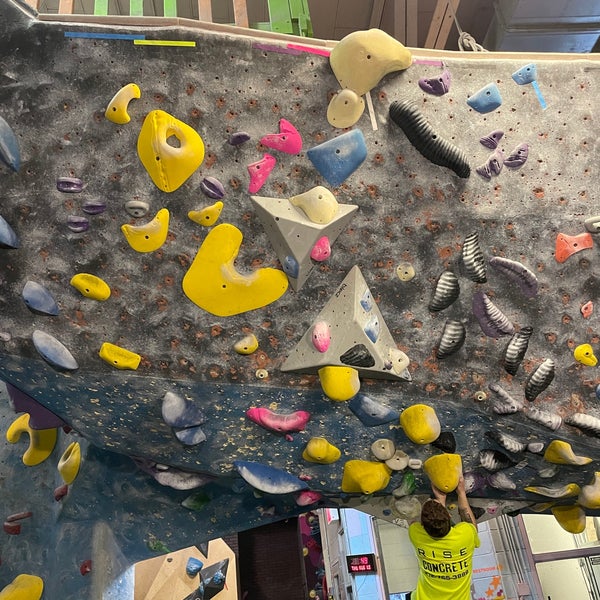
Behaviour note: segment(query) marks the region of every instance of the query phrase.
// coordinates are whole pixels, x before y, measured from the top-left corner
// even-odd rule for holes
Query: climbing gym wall
[[[3,582],[25,572],[43,576],[48,594],[104,587],[131,562],[201,540],[323,506],[355,506],[401,524],[415,515],[432,482],[452,492],[462,471],[479,518],[527,510],[553,511],[563,525],[575,531],[600,505],[595,463],[600,453],[596,384],[598,261],[595,237],[600,221],[594,206],[598,128],[593,111],[597,61],[581,58],[412,53],[376,29],[333,44],[164,20],[156,27],[119,20],[107,25],[41,18],[16,2],[2,0],[0,24],[0,264],[2,417],[5,520],[2,547]],[[96,572],[92,557],[102,554],[112,563]]]

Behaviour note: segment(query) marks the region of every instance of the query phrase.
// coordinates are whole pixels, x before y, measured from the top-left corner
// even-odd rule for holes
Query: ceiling
[[[336,40],[355,30],[379,27],[409,46],[458,50],[459,30],[469,33],[477,43],[489,50],[541,52],[591,52],[600,35],[600,0],[311,0],[307,0],[315,38]],[[241,0],[211,0],[213,22],[234,23],[233,3]],[[250,24],[269,21],[268,0],[246,0]],[[198,19],[198,5],[207,0],[177,0],[178,16]],[[129,0],[108,0],[109,14],[129,15]],[[144,0],[144,15],[163,16],[163,4],[161,0]],[[38,2],[38,12],[59,13],[59,0],[27,0],[33,3]],[[74,13],[94,14],[94,0],[73,0]]]

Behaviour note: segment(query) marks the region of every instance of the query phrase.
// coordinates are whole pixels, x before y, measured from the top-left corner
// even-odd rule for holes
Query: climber
[[[415,550],[419,564],[419,575],[416,589],[408,596],[408,600],[471,600],[472,561],[474,549],[480,545],[475,517],[467,499],[462,475],[456,489],[458,497],[458,510],[461,522],[453,526],[451,517],[446,507],[446,494],[432,485],[434,499],[427,500],[422,507],[420,521],[413,522],[409,528],[409,538]]]

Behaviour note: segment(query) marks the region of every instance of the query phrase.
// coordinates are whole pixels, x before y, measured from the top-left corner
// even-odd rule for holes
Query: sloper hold
[[[348,401],[360,391],[360,381],[358,371],[354,368],[343,366],[333,366],[329,365],[321,368],[318,372],[320,383],[324,393],[330,400],[341,402]]]
[[[208,312],[217,316],[230,316],[263,307],[279,299],[288,288],[288,278],[282,270],[267,268],[261,268],[248,275],[243,275],[236,270],[234,263],[239,251],[243,237],[241,231],[231,224],[221,224],[209,231],[195,258],[185,275],[182,282],[183,291],[190,301]]]
[[[380,29],[373,28],[366,30],[356,31],[347,35],[335,45],[330,54],[330,65],[341,87],[351,89],[360,97],[375,87],[385,75],[395,71],[405,70],[412,65],[412,54],[404,45]]]
[[[474,94],[467,98],[467,104],[472,108],[478,112],[484,114],[491,112],[498,108],[502,103],[502,98],[499,89],[495,83],[490,83],[482,88]]]
[[[337,93],[331,100],[328,106],[327,113],[327,121],[334,127],[342,129],[353,126],[363,114],[365,107],[365,103],[363,98],[350,89],[344,89]]]
[[[430,406],[423,404],[415,404],[404,409],[400,415],[400,425],[409,439],[414,443],[422,445],[431,443],[437,439],[441,432],[441,426],[435,410]]]
[[[114,123],[119,124],[127,124],[131,119],[128,113],[128,108],[129,104],[132,99],[137,99],[141,97],[141,92],[139,86],[134,83],[129,83],[121,88],[113,97],[106,108],[105,114],[105,118]]]
[[[289,200],[256,196],[252,196],[251,199],[256,212],[282,265],[287,264],[293,264],[296,268],[287,270],[290,285],[296,292],[302,287],[309,277],[314,266],[311,257],[312,250],[322,237],[326,236],[332,245],[340,234],[345,231],[358,208],[356,205],[336,204],[336,212],[326,224],[316,223],[307,216],[304,210],[295,207]]]
[[[360,129],[354,129],[308,150],[307,156],[320,174],[326,179],[331,186],[335,187],[340,185],[363,163],[367,156],[367,148],[363,134]]]
[[[83,296],[100,301],[105,301],[111,296],[111,290],[108,284],[100,278],[92,274],[84,273],[75,274],[70,281],[70,285],[80,292]]]
[[[33,281],[27,281],[22,291],[22,297],[25,303],[30,310],[36,313],[54,316],[58,315],[59,311],[58,305],[49,291],[44,286]]]
[[[445,453],[444,454],[431,456],[423,464],[423,469],[434,486],[438,489],[446,493],[454,491],[458,485],[460,477],[462,473],[462,460],[459,454]]]
[[[196,170],[201,164],[204,158],[204,144],[202,138],[193,128],[164,111],[155,109],[147,114],[139,134],[137,144],[137,150],[140,160],[156,186],[164,192],[172,192],[179,188]],[[173,136],[178,140],[179,147],[170,144],[168,140]]]
[[[242,478],[253,487],[266,493],[275,494],[283,494],[300,491],[308,488],[308,484],[287,472],[261,463],[249,461],[234,461],[234,466]]]
[[[302,338],[288,356],[281,367],[281,371],[295,371],[315,374],[322,366],[345,366],[340,359],[349,348],[362,343],[369,351],[376,362],[372,367],[355,367],[359,373],[367,377],[410,381],[411,377],[408,368],[409,360],[405,353],[398,349],[385,322],[377,304],[363,302],[366,295],[372,296],[358,266],[354,266],[306,331]],[[330,345],[324,352],[317,349],[313,342],[314,325],[321,322],[330,324]],[[368,334],[373,330],[372,324],[375,319],[378,323],[379,333],[374,342]]]
[[[262,159],[259,160],[252,163],[247,166],[247,170],[250,176],[250,180],[248,188],[248,192],[252,194],[258,192],[264,184],[275,166],[277,160],[273,156],[267,153],[264,153]]]
[[[0,116],[0,159],[9,167],[16,172],[20,169],[20,152],[17,138],[13,131],[4,118]]]
[[[551,511],[556,520],[563,529],[568,532],[574,534],[584,533],[586,526],[586,513],[579,505],[565,505],[563,506],[556,506],[551,508]]]
[[[266,407],[251,407],[246,412],[246,416],[252,421],[270,431],[281,434],[303,431],[310,418],[310,413],[306,411],[295,411],[291,413],[284,413],[286,414],[277,413]]]
[[[205,422],[206,416],[204,412],[194,401],[184,398],[178,394],[168,391],[163,397],[161,407],[161,412],[164,422],[171,427],[184,428],[196,426]]]
[[[78,370],[78,363],[68,349],[58,340],[49,334],[40,330],[35,330],[32,334],[32,339],[34,346],[43,359],[56,369],[66,371]]]
[[[381,404],[362,393],[358,393],[349,401],[348,406],[352,412],[356,415],[363,424],[368,427],[372,427],[399,420],[399,412]]]
[[[344,465],[341,487],[342,491],[348,493],[354,493],[371,494],[384,489],[389,484],[392,471],[385,463],[360,460],[349,460]]]
[[[519,85],[523,85],[527,84],[532,83],[537,80],[537,68],[535,63],[530,63],[515,71],[512,75],[512,79]]]
[[[57,439],[57,428],[42,429],[36,430],[32,429],[29,424],[29,413],[24,413],[15,419],[6,432],[6,440],[13,444],[18,442],[22,434],[26,432],[29,436],[29,445],[22,458],[23,463],[27,466],[34,466],[39,464],[46,460],[51,454],[55,446]]]
[[[544,460],[554,464],[575,465],[579,466],[588,464],[592,462],[592,458],[576,455],[569,443],[562,440],[553,440],[547,447],[544,454]]]
[[[322,464],[330,464],[337,461],[341,455],[341,451],[335,446],[329,442],[326,438],[320,437],[312,437],[308,442],[302,454],[302,458],[307,461]]]
[[[315,186],[306,192],[290,197],[289,202],[296,207],[300,208],[308,218],[311,221],[318,224],[326,224],[332,221],[338,212],[339,206],[337,200],[331,191],[322,186]]]
[[[26,574],[18,574],[14,580],[0,591],[0,600],[39,600],[42,596],[44,585],[43,580],[38,576]]]

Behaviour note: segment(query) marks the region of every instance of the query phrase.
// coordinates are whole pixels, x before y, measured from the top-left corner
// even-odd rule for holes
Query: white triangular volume
[[[412,380],[408,368],[408,356],[398,349],[364,279],[358,266],[354,266],[282,365],[281,370],[315,373],[323,366],[347,366],[357,369],[364,377],[377,378]]]
[[[295,290],[299,290],[306,281],[313,267],[311,252],[319,240],[326,236],[331,246],[340,234],[346,229],[358,207],[354,205],[339,204],[335,216],[329,223],[321,224],[311,221],[301,209],[297,208],[287,199],[280,199],[268,197],[251,196],[256,212],[273,247],[288,276],[291,287]],[[286,266],[293,262],[296,277],[292,276]]]

